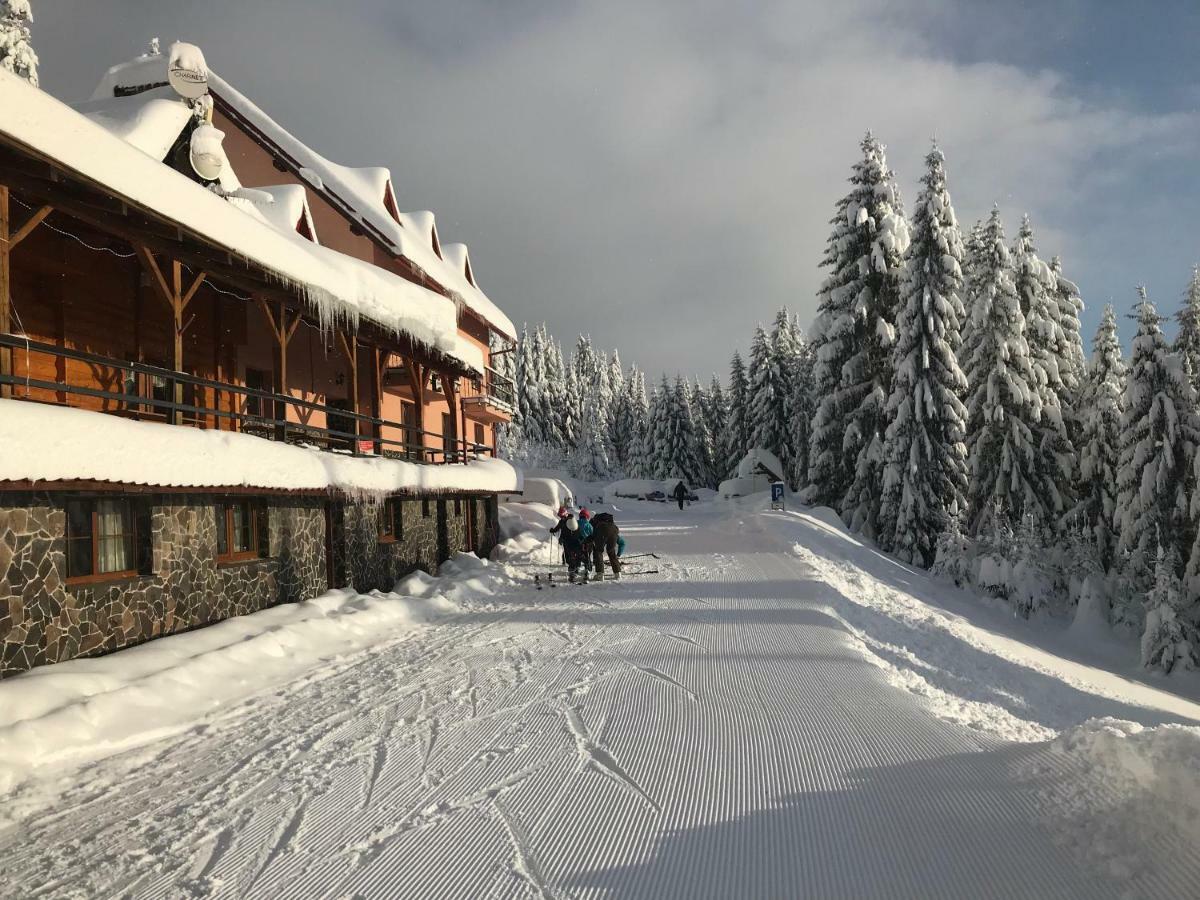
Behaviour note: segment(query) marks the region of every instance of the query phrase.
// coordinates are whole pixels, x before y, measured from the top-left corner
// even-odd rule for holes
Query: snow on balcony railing
[[[335,491],[359,497],[380,497],[396,493],[423,493],[473,491],[490,493],[522,491],[521,474],[505,461],[486,459],[459,465],[425,465],[381,457],[357,457],[276,442],[234,432],[195,429],[129,419],[71,408],[0,398],[0,482],[46,482],[81,481],[165,487]]]

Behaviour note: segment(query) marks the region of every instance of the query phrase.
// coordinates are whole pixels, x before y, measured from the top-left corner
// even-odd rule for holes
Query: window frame
[[[263,548],[262,540],[264,536],[261,529],[265,508],[261,500],[249,497],[220,498],[216,505],[216,513],[218,533],[217,551],[215,557],[217,564],[237,563],[269,558]],[[247,543],[249,550],[234,550],[235,545],[234,507],[244,505],[248,528],[249,539]],[[221,552],[222,530],[224,535],[225,551]]]
[[[390,544],[402,542],[404,530],[402,500],[397,497],[388,497],[383,503],[379,519],[378,542],[382,544]]]
[[[94,584],[135,579],[153,574],[153,549],[144,543],[151,535],[150,504],[146,498],[92,496],[68,498],[64,503],[65,582],[68,586]],[[103,541],[129,536],[131,568],[100,572],[100,546]],[[116,535],[101,535],[99,513],[100,502],[122,503],[127,518],[129,531],[123,531]],[[71,575],[72,543],[87,541],[90,545],[90,571],[86,574]],[[89,531],[87,537],[72,537],[70,529],[71,518],[70,507],[74,505],[85,505],[89,523]]]

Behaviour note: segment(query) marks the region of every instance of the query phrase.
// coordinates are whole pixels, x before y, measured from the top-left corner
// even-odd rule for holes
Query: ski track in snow
[[[808,563],[785,541],[768,540],[761,517],[732,517],[702,503],[683,512],[639,504],[621,514],[638,549],[662,554],[659,576],[494,596],[401,640],[377,646],[205,720],[181,735],[100,762],[64,781],[58,801],[0,833],[0,885],[20,897],[441,898],[995,897],[1068,898],[1182,896],[1200,881],[1200,865],[1186,846],[1147,848],[1135,879],[1110,878],[1055,829],[1070,831],[1069,810],[1122,802],[1097,776],[1049,743],[1015,743],[940,716],[916,685],[939,674],[943,692],[954,682],[916,658],[838,618]]]

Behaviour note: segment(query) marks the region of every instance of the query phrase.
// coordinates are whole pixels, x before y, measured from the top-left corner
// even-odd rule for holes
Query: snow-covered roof
[[[193,114],[191,110],[171,88],[156,88],[133,96],[94,99],[81,104],[76,104],[72,107],[104,128],[155,159],[162,161]]]
[[[178,488],[255,488],[267,490],[326,490],[366,496],[410,492],[521,492],[522,475],[505,461],[486,459],[467,464],[425,465],[379,457],[356,457],[276,442],[245,434],[136,421],[90,411],[0,398],[0,481],[58,481],[77,480]],[[28,440],[35,433],[55,435],[51,443]]]
[[[252,204],[256,213],[260,215],[279,231],[296,230],[302,218],[314,242],[319,242],[307,198],[307,193],[302,186],[293,184],[250,188],[241,188],[226,196],[230,202]]]
[[[217,74],[209,71],[209,89],[298,165],[302,176],[316,189],[340,199],[350,215],[379,235],[396,254],[407,259],[440,284],[468,308],[506,336],[516,339],[514,323],[466,275],[462,267],[449,262],[436,252],[434,237],[436,227],[432,213],[425,211],[391,214],[384,197],[393,190],[390,171],[381,167],[352,168],[330,161],[303,143]],[[108,90],[127,77],[137,84],[148,75],[142,69],[120,71]]]
[[[476,371],[483,372],[483,353],[458,335],[456,306],[451,300],[372,264],[316,245],[291,229],[279,229],[250,202],[231,203],[146,153],[93,119],[69,107],[0,68],[0,133],[138,206],[149,209],[262,268],[280,282],[297,290],[325,322],[342,319],[354,324],[361,316],[453,357]]]

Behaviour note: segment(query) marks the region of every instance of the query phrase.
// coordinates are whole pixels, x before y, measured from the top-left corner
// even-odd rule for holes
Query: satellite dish
[[[208,70],[202,51],[195,45],[177,42],[171,45],[168,67],[168,83],[183,99],[194,100],[208,93]]]
[[[225,133],[208,123],[200,123],[193,131],[190,139],[189,160],[194,171],[204,181],[216,181],[220,176],[225,159],[222,144]]]

